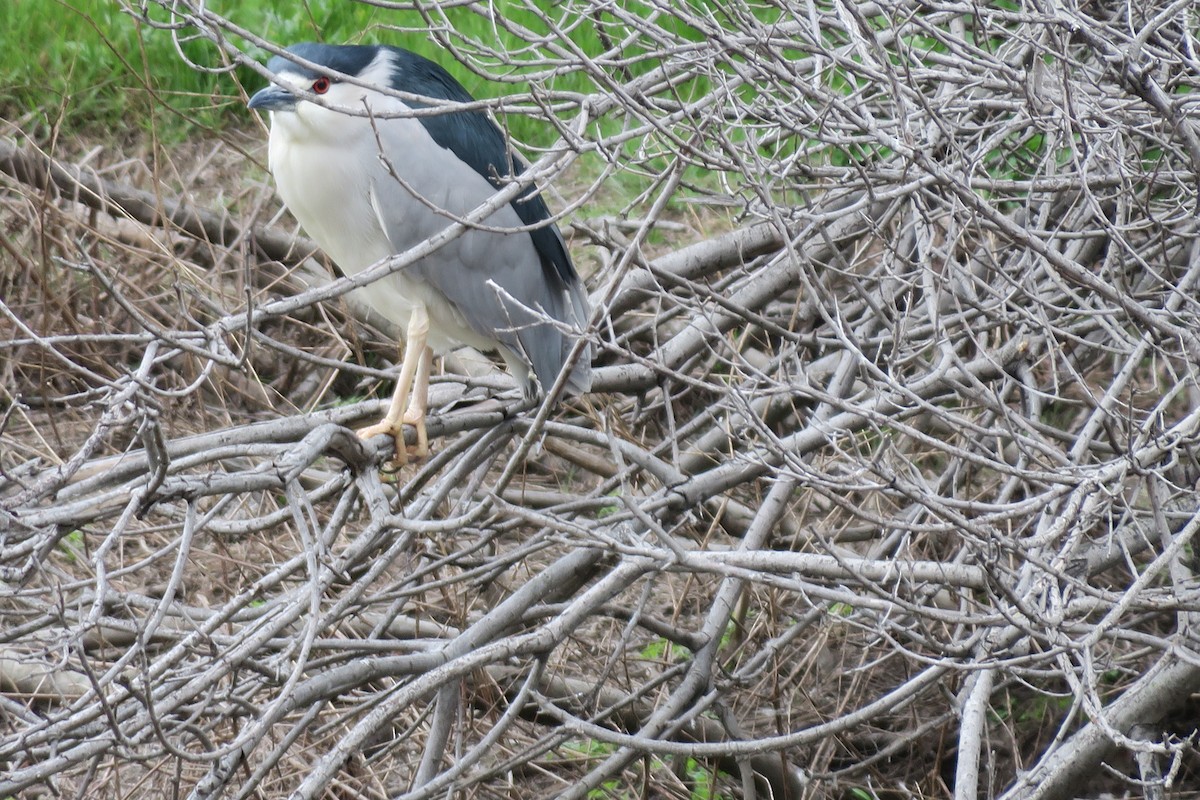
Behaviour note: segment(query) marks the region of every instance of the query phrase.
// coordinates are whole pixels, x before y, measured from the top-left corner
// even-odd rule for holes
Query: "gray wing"
[[[587,302],[580,281],[573,274],[568,281],[548,280],[538,248],[528,230],[511,233],[471,230],[408,269],[443,295],[461,323],[483,338],[503,346],[529,361],[543,388],[549,388],[561,370],[574,341],[541,316],[581,329],[588,320]],[[382,226],[396,250],[401,251],[445,229],[453,220],[430,209],[430,204],[456,217],[464,215],[496,192],[491,183],[447,149],[437,144],[414,120],[394,120],[378,128],[391,167],[413,190],[422,193],[424,204],[382,167],[374,185]],[[590,345],[572,371],[568,386],[579,393],[590,388]],[[524,222],[510,204],[494,212],[483,224],[495,228],[517,228]],[[561,246],[561,236],[556,227],[547,226]]]
[[[511,174],[521,174],[526,167],[525,162],[510,149],[504,134],[483,111],[467,110],[417,117],[437,145],[450,151],[498,189]],[[417,94],[461,102],[470,102],[474,99],[455,78],[438,64],[404,49],[392,47],[400,77],[396,83]],[[546,225],[532,229],[530,233],[548,281],[568,284],[579,281],[574,266],[556,225]],[[549,221],[551,214],[535,186],[531,185],[511,203],[526,226]],[[425,108],[424,104],[409,102],[412,107]]]

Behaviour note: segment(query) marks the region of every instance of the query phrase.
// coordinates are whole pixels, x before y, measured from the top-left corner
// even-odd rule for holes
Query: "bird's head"
[[[272,112],[272,125],[288,127],[294,133],[321,131],[334,135],[358,119],[345,111],[384,113],[403,109],[404,103],[369,87],[377,86],[400,88],[396,49],[371,45],[332,45],[316,43],[299,43],[287,48],[286,52],[309,64],[304,64],[282,55],[273,57],[266,66],[274,73],[273,83],[255,93],[248,102],[248,108]]]

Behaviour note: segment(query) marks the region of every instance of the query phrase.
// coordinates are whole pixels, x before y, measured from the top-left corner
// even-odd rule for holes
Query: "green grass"
[[[0,0],[0,115],[41,141],[56,130],[119,141],[148,134],[167,144],[196,136],[198,130],[247,125],[251,115],[244,107],[245,95],[263,86],[263,78],[244,66],[227,72],[227,56],[193,30],[180,30],[182,58],[170,33],[123,12],[123,5],[140,5],[131,0]],[[496,67],[506,82],[488,81],[455,62],[430,32],[431,22],[417,12],[381,8],[352,0],[208,0],[207,9],[279,45],[306,40],[391,43],[407,47],[444,64],[478,98],[524,92],[521,67]],[[455,45],[471,53],[475,42],[496,43],[519,60],[536,62],[543,53],[504,29],[511,24],[556,42],[545,23],[519,0],[492,0],[493,20],[463,6],[446,8],[444,17],[431,21]],[[866,167],[892,156],[891,151],[866,133],[859,144],[829,144],[815,130],[797,131],[772,145],[782,155],[802,150],[813,164]],[[993,177],[1020,177],[1037,168],[1046,155],[1041,136],[1006,143],[989,155],[984,166]],[[569,28],[573,43],[591,57],[629,33],[603,11],[559,21]],[[819,77],[830,97],[851,97],[862,91],[866,78],[849,62],[829,68]],[[505,120],[515,140],[535,148],[552,145],[557,137],[546,121],[518,114]],[[621,55],[628,65],[617,78],[622,80],[657,66],[642,39],[624,43]],[[546,81],[550,90],[587,94],[598,90],[589,76],[569,69]],[[908,37],[898,44],[892,60],[907,61],[945,47],[933,37]],[[683,41],[700,41],[700,33],[667,14],[655,20],[671,36]],[[731,3],[769,23],[782,12],[768,3]],[[578,9],[555,0],[535,0],[550,18],[579,13]],[[676,89],[684,100],[708,90],[707,79],[700,76]],[[268,54],[232,36],[231,43],[262,63]],[[647,184],[641,175],[630,174],[627,196],[634,197]],[[652,7],[630,0],[621,6],[650,16]],[[167,12],[152,4],[150,17],[161,24],[170,21]],[[621,123],[613,118],[600,123],[601,131],[616,130]],[[744,85],[738,91],[753,101],[759,88]],[[841,43],[842,33],[826,31],[829,46]],[[686,0],[697,7],[711,9],[710,0]],[[872,22],[882,28],[892,23],[884,16]],[[805,57],[799,45],[787,58]],[[736,140],[741,134],[734,127],[727,134]],[[656,156],[651,142],[647,156]],[[673,152],[659,154],[670,161]]]
[[[682,645],[673,644],[662,638],[658,638],[648,644],[639,652],[639,656],[645,660],[664,663],[684,663],[692,657],[692,652]]]
[[[122,10],[129,0],[0,0],[0,114],[40,142],[58,131],[121,144],[150,136],[168,144],[196,137],[204,131],[247,125],[252,116],[244,107],[245,96],[264,85],[264,79],[245,66],[229,70],[228,56],[191,28],[178,31],[182,58],[171,33]],[[385,9],[352,0],[208,0],[206,8],[239,26],[281,46],[303,40],[388,43],[404,46],[444,64],[478,98],[524,92],[522,68],[495,66],[505,82],[485,80],[454,60],[430,32],[431,22],[416,11]],[[536,63],[543,54],[503,27],[510,24],[556,42],[545,23],[518,0],[493,0],[494,20],[464,7],[447,7],[444,18],[431,20],[457,47],[472,53],[475,42],[497,43],[520,60]],[[891,153],[870,140],[860,148],[827,147],[810,132],[797,132],[771,146],[785,153],[804,147],[814,162],[839,166],[871,163]],[[569,27],[573,43],[592,57],[629,33],[606,13],[558,20]],[[504,120],[515,140],[535,149],[552,145],[558,137],[546,120],[515,114]],[[621,80],[656,67],[645,40],[635,39],[624,43]],[[547,80],[547,90],[586,94],[598,91],[590,76],[569,69]],[[842,68],[823,76],[833,94],[852,94],[863,79]],[[676,18],[663,15],[655,23],[680,41],[700,41],[701,34]],[[707,78],[697,77],[675,89],[681,100],[708,91]],[[536,0],[551,18],[578,12],[554,0]],[[769,4],[736,4],[769,21],[781,14]],[[269,54],[233,36],[229,42],[261,63]],[[635,197],[647,186],[643,176],[628,173],[625,197]],[[152,23],[178,22],[153,3],[149,6]],[[638,155],[645,167],[653,168],[656,143],[647,141],[647,151]],[[631,0],[622,6],[650,16],[653,7]],[[600,132],[616,131],[622,122],[611,118],[598,123]],[[748,85],[740,90],[750,101],[758,90]],[[703,185],[707,176],[690,174],[687,181]],[[708,0],[688,0],[703,8]],[[787,57],[803,57],[799,48]],[[664,163],[675,155],[663,152]]]
[[[687,757],[683,770],[689,785],[689,800],[725,800],[726,796],[721,793],[714,784],[714,772],[706,763]],[[557,757],[564,758],[570,761],[585,764],[589,767],[612,754],[617,748],[613,745],[593,739],[589,739],[579,742],[568,742],[561,747]],[[591,791],[588,796],[593,800],[605,800],[609,798],[631,798],[643,796],[640,792],[632,794],[620,779],[610,779]],[[655,757],[647,760],[649,772],[663,774],[675,771],[671,765],[662,759]],[[664,784],[669,785],[673,782],[664,779]]]
[[[217,128],[246,121],[242,91],[252,92],[264,82],[247,68],[215,73],[196,69],[179,56],[171,35],[122,12],[118,0],[3,0],[0,6],[0,111],[6,119],[23,121],[26,129],[52,126],[82,132],[144,133],[152,127],[168,139],[186,135],[197,126]],[[314,0],[283,4],[268,0],[212,0],[207,7],[274,42],[285,44],[308,39],[336,42],[369,41],[400,43],[435,58],[439,48],[426,38],[401,37],[382,26],[418,23],[414,16],[342,0]],[[219,69],[228,63],[214,45],[196,36],[182,42],[183,55],[198,65]],[[267,52],[235,42],[261,61],[266,61]],[[152,9],[152,19],[167,21],[161,9]],[[37,48],[22,47],[24,42],[37,42]]]
[[[150,26],[121,11],[117,0],[3,0],[0,5],[0,114],[10,120],[21,120],[26,130],[56,128],[85,133],[143,134],[152,128],[167,140],[188,135],[196,126],[217,128],[245,123],[248,114],[243,105],[242,91],[251,92],[264,81],[246,68],[216,74],[195,69],[179,56],[170,33]],[[376,41],[400,44],[438,59],[438,47],[427,38],[404,37],[383,26],[419,23],[415,15],[391,12],[345,0],[312,0],[285,4],[267,0],[212,0],[208,8],[280,45],[309,39],[335,42]],[[194,37],[181,43],[185,57],[206,68],[222,68],[228,61],[209,41]],[[234,42],[262,62],[267,52]],[[465,76],[469,89],[487,94],[486,86]],[[152,8],[152,18],[165,22],[165,12]],[[36,42],[36,47],[22,47],[25,42]]]
[[[170,34],[123,12],[119,0],[0,0],[0,116],[18,122],[31,134],[55,130],[123,136],[153,133],[168,141],[192,135],[197,127],[217,128],[246,123],[243,93],[263,86],[263,79],[246,68],[214,73],[194,68],[180,56]],[[287,4],[271,0],[209,0],[206,7],[236,24],[280,45],[309,40],[336,42],[374,42],[401,45],[446,65],[476,97],[485,98],[524,90],[520,80],[514,85],[486,81],[456,63],[428,33],[428,22],[417,12],[382,9],[349,0],[301,0]],[[446,16],[456,42],[495,41],[497,29],[486,19],[464,8],[449,9]],[[181,31],[182,50],[187,59],[208,69],[227,67],[227,59],[210,41]],[[546,123],[518,116],[508,120],[517,139],[546,146],[555,138]],[[494,7],[511,22],[538,31],[546,29],[530,11],[499,0]],[[595,23],[577,26],[572,36],[578,45],[593,55],[603,48]],[[591,81],[576,72],[554,78],[552,89],[574,92],[592,91]],[[266,52],[233,37],[232,42],[262,63],[269,56]],[[500,30],[500,42],[507,47],[522,47],[524,43]],[[163,23],[169,19],[163,9],[151,7],[151,18]],[[541,4],[553,9],[553,0]]]
[[[85,545],[83,534],[81,530],[74,530],[61,539],[58,545],[58,549],[63,553],[69,562],[74,562],[84,557]]]

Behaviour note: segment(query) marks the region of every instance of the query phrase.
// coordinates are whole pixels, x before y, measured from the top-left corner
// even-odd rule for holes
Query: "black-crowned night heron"
[[[387,46],[340,46],[302,42],[286,51],[306,64],[278,55],[267,63],[275,82],[250,97],[249,108],[270,111],[269,165],[282,200],[304,229],[347,274],[354,274],[436,236],[490,198],[525,166],[507,146],[503,133],[482,111],[465,109],[413,117],[410,111],[432,105],[383,94],[380,86],[436,100],[471,103],[471,95],[439,65],[404,49]],[[466,345],[500,354],[528,397],[549,389],[564,367],[574,339],[566,331],[583,329],[588,319],[587,299],[563,240],[535,186],[413,264],[359,290],[373,308],[407,332],[392,404],[382,421],[359,432],[363,439],[385,433],[395,438],[398,461],[407,460],[402,424],[416,427],[418,457],[427,453],[425,418],[432,355]],[[567,377],[568,390],[586,392],[590,384],[590,350],[585,350]]]

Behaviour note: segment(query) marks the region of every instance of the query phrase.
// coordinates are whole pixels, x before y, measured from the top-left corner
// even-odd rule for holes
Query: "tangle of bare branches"
[[[0,795],[251,797],[724,797],[943,796],[1021,800],[1198,786],[1193,695],[1200,690],[1196,561],[1200,428],[1199,62],[1195,3],[727,2],[508,2],[369,2],[421,23],[386,33],[435,38],[453,69],[514,85],[490,113],[542,119],[558,141],[531,154],[531,177],[551,190],[594,301],[595,391],[558,407],[524,405],[504,374],[476,354],[454,355],[433,387],[429,460],[390,476],[351,429],[378,414],[394,333],[355,301],[356,282],[330,276],[276,205],[259,164],[261,132],[235,133],[144,166],[61,154],[42,141],[0,141]],[[273,43],[195,0],[121,0],[145,35],[209,42],[212,70],[257,63]],[[466,35],[460,15],[477,15],[503,36]],[[613,183],[638,187],[603,212]]]

